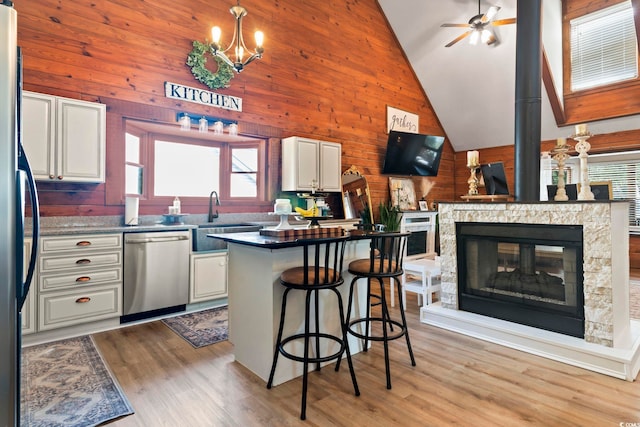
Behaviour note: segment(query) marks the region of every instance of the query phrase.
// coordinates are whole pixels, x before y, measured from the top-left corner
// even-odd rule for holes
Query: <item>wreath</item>
[[[186,64],[191,67],[191,71],[196,79],[210,88],[215,89],[229,87],[230,80],[234,77],[233,68],[229,65],[221,58],[217,56],[213,56],[217,63],[217,71],[214,73],[206,68],[207,59],[205,55],[209,50],[209,45],[197,41],[193,41],[193,49],[188,55]]]

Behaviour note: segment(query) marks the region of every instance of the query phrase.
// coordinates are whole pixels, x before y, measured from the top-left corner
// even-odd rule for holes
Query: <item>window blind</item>
[[[630,1],[626,1],[617,5],[574,19],[570,21],[571,46],[571,87],[574,91],[613,83],[638,77],[638,53],[632,5]]]
[[[612,187],[613,199],[618,200],[630,200],[629,213],[629,226],[635,226],[640,225],[640,219],[637,214],[640,214],[640,153],[636,152],[622,156],[608,155],[596,156],[590,156],[588,174],[590,182],[599,182],[612,181]],[[619,156],[619,160],[614,159]]]

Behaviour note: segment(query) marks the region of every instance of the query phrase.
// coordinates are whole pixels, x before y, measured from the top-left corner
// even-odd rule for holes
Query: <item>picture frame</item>
[[[594,200],[612,200],[613,198],[612,185],[612,181],[598,181],[594,182],[590,182],[589,185],[592,192],[594,196]],[[580,191],[580,184],[578,184],[578,194]]]
[[[412,133],[419,133],[419,115],[405,111],[389,106],[387,106],[386,129],[387,135],[391,130]]]
[[[389,177],[389,185],[392,205],[397,206],[402,211],[417,210],[417,203],[415,190],[413,181],[408,178],[403,178]]]
[[[418,202],[420,211],[428,211],[428,209],[427,202],[425,200],[421,200],[419,201]]]

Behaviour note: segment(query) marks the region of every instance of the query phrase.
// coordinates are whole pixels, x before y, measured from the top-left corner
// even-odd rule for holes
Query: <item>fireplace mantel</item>
[[[629,252],[628,202],[618,201],[592,201],[588,202],[479,203],[465,202],[439,204],[440,243],[442,268],[441,303],[422,308],[421,321],[427,323],[486,339],[526,351],[531,346],[531,352],[596,371],[627,379],[634,379],[640,369],[640,323],[629,318]],[[456,224],[460,222],[470,223],[539,224],[578,225],[583,227],[584,244],[583,248],[585,336],[584,340],[495,319],[458,310],[458,285],[456,243]],[[594,352],[599,357],[628,360],[615,368],[610,367],[612,361],[593,362],[590,356],[567,356],[566,343],[574,342],[575,353]],[[562,344],[557,356],[547,348],[548,342],[556,340]],[[504,336],[504,330],[515,330],[517,344],[510,345],[509,338]],[[502,331],[492,339],[492,324]],[[536,349],[541,337],[545,339],[544,350]],[[468,329],[461,323],[461,319],[470,319]],[[533,343],[521,342],[528,333]]]

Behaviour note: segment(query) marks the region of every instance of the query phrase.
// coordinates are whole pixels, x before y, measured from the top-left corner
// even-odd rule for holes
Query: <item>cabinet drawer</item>
[[[46,330],[115,317],[121,315],[121,284],[95,289],[65,293],[43,294],[39,295],[39,330]]]
[[[57,237],[43,237],[41,240],[41,254],[54,253],[61,251],[73,251],[84,252],[99,249],[122,249],[122,234],[106,234],[104,235],[84,235]]]
[[[112,269],[84,271],[79,271],[73,274],[56,275],[52,274],[40,275],[39,286],[40,291],[45,291],[64,288],[78,288],[111,282],[122,282],[122,268],[114,268]]]
[[[62,269],[66,270],[93,269],[97,267],[116,266],[122,266],[122,251],[115,251],[113,252],[97,253],[75,254],[71,256],[53,257],[55,256],[42,256],[40,260],[40,274],[45,273],[58,271]]]

